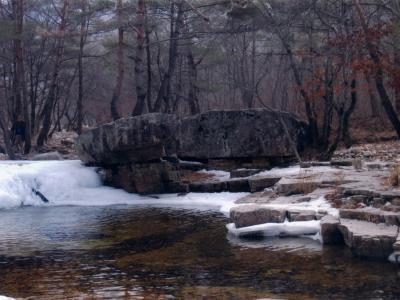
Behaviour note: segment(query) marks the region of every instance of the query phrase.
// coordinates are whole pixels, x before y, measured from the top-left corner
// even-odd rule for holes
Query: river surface
[[[321,247],[319,243],[308,238],[292,238],[253,240],[240,240],[228,235],[225,226],[228,222],[224,215],[215,211],[201,211],[188,209],[147,207],[142,205],[120,206],[90,207],[64,206],[52,207],[26,207],[0,211],[0,295],[18,298],[41,299],[259,299],[263,298],[286,299],[400,299],[400,271],[398,267],[386,262],[361,261],[355,258],[343,247]]]

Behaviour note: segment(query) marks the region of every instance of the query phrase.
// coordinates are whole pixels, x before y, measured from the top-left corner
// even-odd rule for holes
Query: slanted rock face
[[[170,154],[176,153],[176,135],[179,125],[179,119],[175,115],[154,113],[141,116],[117,120],[115,122],[106,124],[82,134],[76,141],[76,149],[81,160],[85,162],[104,166],[134,163],[141,163],[159,159]]]

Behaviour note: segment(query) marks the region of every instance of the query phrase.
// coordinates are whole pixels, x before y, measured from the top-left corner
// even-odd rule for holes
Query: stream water
[[[115,205],[91,207],[66,206],[44,207],[25,207],[0,211],[0,295],[18,298],[41,299],[257,299],[265,298],[284,299],[400,299],[400,271],[398,267],[386,262],[365,261],[354,258],[344,247],[322,247],[319,243],[307,238],[292,238],[253,240],[240,240],[228,235],[225,226],[228,221],[224,215],[212,210],[197,210],[161,207]]]

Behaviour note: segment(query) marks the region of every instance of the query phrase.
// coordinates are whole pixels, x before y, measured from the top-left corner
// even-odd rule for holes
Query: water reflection
[[[291,238],[254,240],[243,240],[227,235],[225,227],[227,219],[219,213],[211,211],[197,211],[165,208],[117,206],[113,207],[71,207],[42,208],[34,207],[0,212],[0,293],[15,297],[30,297],[44,299],[232,299],[283,298],[287,299],[366,298],[400,299],[398,270],[396,266],[383,262],[366,262],[354,259],[346,249],[332,247],[322,249],[319,243],[308,238],[295,239]]]

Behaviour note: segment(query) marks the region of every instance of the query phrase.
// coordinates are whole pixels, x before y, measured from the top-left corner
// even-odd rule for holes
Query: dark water
[[[386,262],[366,262],[353,258],[347,250],[333,247],[321,249],[319,244],[309,239],[272,239],[246,242],[227,236],[225,226],[227,219],[220,213],[160,208],[132,207],[78,207],[26,208],[0,212],[0,294],[15,297],[35,299],[256,299],[264,298],[285,299],[400,299],[400,269]]]

